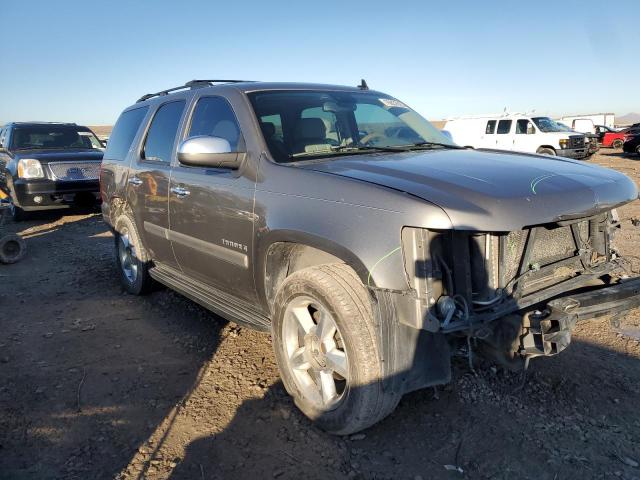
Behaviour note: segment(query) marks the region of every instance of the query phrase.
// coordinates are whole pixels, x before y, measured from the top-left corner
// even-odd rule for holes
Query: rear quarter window
[[[143,107],[129,110],[121,114],[117,121],[109,138],[104,157],[103,158],[124,161],[131,147],[131,145],[148,110],[148,107]]]
[[[498,124],[497,133],[498,134],[507,134],[509,133],[511,129],[512,121],[510,120],[500,120]]]

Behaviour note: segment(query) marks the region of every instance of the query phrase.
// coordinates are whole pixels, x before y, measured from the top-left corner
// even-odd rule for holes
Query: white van
[[[532,117],[520,114],[510,114],[499,116],[469,117],[451,119],[447,121],[443,129],[448,132],[458,145],[476,148],[504,150],[552,155],[581,159],[588,156],[588,146],[585,140],[585,135],[577,133],[547,117],[538,116]]]

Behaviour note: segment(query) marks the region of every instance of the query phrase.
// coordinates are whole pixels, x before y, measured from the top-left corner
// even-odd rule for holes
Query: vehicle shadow
[[[602,149],[598,152],[601,157],[616,158],[635,160],[640,160],[640,156],[631,153],[627,153],[615,150],[604,150]]]
[[[0,478],[114,478],[124,470],[141,447],[160,426],[169,427],[201,379],[202,367],[210,361],[220,344],[227,323],[177,294],[160,289],[145,297],[133,297],[123,292],[117,279],[113,250],[113,238],[100,218],[95,215],[78,217],[45,215],[41,221],[13,224],[36,233],[26,235],[28,254],[17,264],[0,266],[0,284],[6,287],[0,290]],[[131,470],[143,476],[155,447],[148,445],[138,467]]]
[[[306,479],[347,478],[419,478],[440,479],[463,478],[521,478],[525,479],[598,478],[610,472],[619,472],[623,478],[635,478],[633,463],[625,464],[625,458],[637,460],[637,439],[640,432],[640,417],[635,400],[640,392],[639,358],[581,341],[577,341],[558,357],[534,360],[526,375],[506,371],[483,360],[475,362],[475,371],[469,369],[466,360],[454,362],[454,379],[449,386],[418,391],[405,396],[394,413],[362,434],[348,438],[329,435],[316,428],[297,410],[279,382],[271,386],[263,398],[248,400],[241,405],[229,425],[220,433],[202,437],[189,444],[184,458],[171,472],[170,479],[235,479],[258,478]]]

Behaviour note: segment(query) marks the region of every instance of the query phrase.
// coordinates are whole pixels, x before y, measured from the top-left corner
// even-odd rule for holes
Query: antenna
[[[365,79],[361,79],[361,82],[359,86],[358,84],[358,89],[363,90],[369,90],[369,88]]]

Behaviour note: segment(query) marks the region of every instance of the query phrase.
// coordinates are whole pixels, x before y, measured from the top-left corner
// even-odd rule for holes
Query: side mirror
[[[196,136],[187,139],[180,144],[177,155],[178,159],[182,164],[190,166],[236,169],[239,168],[244,156],[244,152],[233,152],[230,143],[225,138],[210,136]]]
[[[108,140],[100,140],[100,142],[105,149],[107,146],[107,144]]]
[[[529,123],[527,126],[527,134],[536,134],[535,129],[532,124]]]

